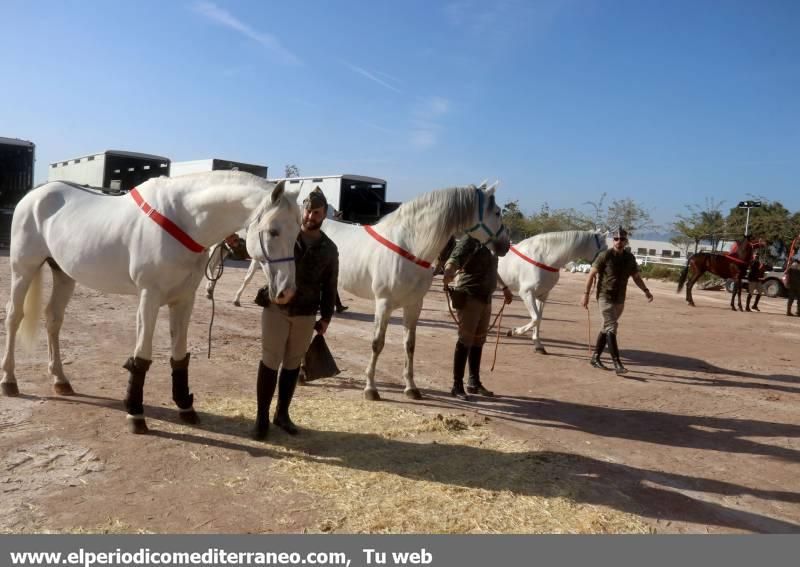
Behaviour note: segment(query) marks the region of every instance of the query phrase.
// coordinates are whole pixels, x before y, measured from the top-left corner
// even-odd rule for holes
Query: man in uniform
[[[476,239],[466,236],[458,240],[445,265],[443,280],[445,288],[454,280],[457,271],[461,271],[455,290],[455,297],[460,296],[462,300],[454,302],[459,321],[458,340],[455,346],[452,395],[465,401],[469,400],[468,393],[491,397],[493,392],[485,388],[480,379],[480,366],[483,346],[486,340],[491,312],[492,295],[499,282],[502,287],[506,304],[511,302],[513,296],[509,288],[502,281],[497,273],[498,257]],[[463,381],[466,363],[469,362],[469,381],[465,392]]]
[[[628,278],[632,277],[637,286],[644,292],[648,302],[653,302],[653,296],[640,276],[635,257],[626,247],[628,240],[628,233],[621,226],[612,233],[613,246],[599,254],[595,260],[588,276],[581,304],[588,309],[589,297],[596,278],[598,282],[596,295],[603,320],[603,324],[597,338],[595,349],[590,362],[593,367],[609,370],[599,358],[607,345],[611,353],[615,371],[619,375],[626,373],[627,369],[621,363],[617,340],[618,322],[624,308]]]
[[[800,318],[800,260],[793,258],[790,262],[789,266],[786,272],[787,302],[786,316],[792,316],[792,306],[795,301],[797,301],[796,310],[796,315]]]
[[[290,302],[284,305],[271,304],[264,308],[262,314],[262,358],[259,366],[257,385],[257,412],[254,435],[258,439],[265,439],[269,428],[269,409],[277,384],[278,400],[273,423],[293,435],[299,431],[290,418],[288,411],[297,384],[300,364],[309,346],[314,329],[324,336],[333,314],[338,281],[338,251],[335,244],[320,229],[326,214],[327,202],[320,188],[315,188],[304,201],[301,229],[296,241],[294,251],[296,270],[296,291]],[[316,320],[318,310],[321,318]]]

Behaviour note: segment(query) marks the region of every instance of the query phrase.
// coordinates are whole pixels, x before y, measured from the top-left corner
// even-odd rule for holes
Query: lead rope
[[[216,286],[216,282],[221,278],[224,271],[224,241],[217,246],[217,247],[210,255],[205,268],[205,277],[215,285],[210,292],[210,297],[212,304],[211,316],[209,324],[208,335],[208,343],[207,358],[210,359],[211,355],[212,328],[215,315],[215,304],[214,293]],[[210,268],[214,255],[218,252],[219,258],[219,262],[213,272]]]
[[[502,325],[502,316],[504,309],[507,304],[504,301],[497,316],[495,317],[495,323],[499,317],[500,324],[498,326],[496,336],[496,341],[492,365],[490,369],[490,373],[494,371],[495,365],[497,359],[497,355],[499,343],[500,333]]]

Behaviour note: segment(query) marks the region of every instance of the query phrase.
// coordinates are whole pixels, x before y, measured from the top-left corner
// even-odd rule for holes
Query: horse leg
[[[247,271],[244,279],[241,285],[236,292],[233,303],[235,306],[239,307],[241,306],[240,301],[241,296],[250,280],[252,279],[258,268],[258,263],[256,260],[252,260],[250,265]]]
[[[533,328],[535,319],[531,303],[530,305],[528,300],[532,298],[532,290],[520,290],[520,295],[531,316],[531,321],[525,325],[520,327],[509,329],[505,336],[522,336],[524,335]]]
[[[534,305],[535,315],[532,336],[535,346],[535,352],[542,354],[547,354],[545,349],[540,340],[539,335],[540,325],[543,318],[543,311],[546,299],[546,297],[542,299],[534,298]]]
[[[49,360],[48,370],[53,380],[53,389],[56,394],[63,395],[73,395],[74,392],[69,381],[64,374],[60,350],[60,342],[59,337],[67,305],[71,298],[75,288],[75,281],[59,269],[52,269],[53,282],[51,298],[45,310]]]
[[[365,399],[373,401],[379,401],[380,397],[376,388],[374,379],[377,360],[384,346],[386,332],[391,312],[388,299],[376,298],[376,306],[374,324],[374,332],[372,344],[372,355],[368,366],[366,370],[366,385],[364,393]]]
[[[194,294],[187,298],[174,303],[169,306],[170,314],[170,332],[172,343],[172,353],[170,361],[172,372],[172,392],[173,400],[179,409],[179,418],[186,423],[194,424],[198,422],[198,416],[193,407],[193,396],[190,392],[188,381],[188,370],[190,355],[187,351],[187,342],[188,328],[194,302]]]
[[[124,402],[128,413],[127,418],[129,431],[136,434],[143,434],[149,432],[144,418],[143,397],[143,390],[146,374],[152,362],[152,341],[159,308],[161,304],[161,298],[159,294],[150,289],[142,289],[139,295],[139,304],[137,314],[137,341],[134,356],[128,359],[123,366],[129,373],[129,381],[126,396]]]
[[[415,384],[414,379],[414,370],[413,366],[414,360],[416,329],[419,317],[422,307],[422,300],[416,304],[404,307],[403,310],[404,340],[406,356],[404,371],[404,377],[406,384],[404,394],[409,398],[416,400],[423,398]]]
[[[691,292],[694,285],[697,281],[702,276],[702,272],[699,271],[692,275],[686,285],[686,299],[688,304],[693,307],[695,306]]]
[[[739,311],[743,311],[742,303],[741,299],[742,293],[742,280],[741,278],[737,280],[737,297],[738,309]]]
[[[6,330],[5,347],[5,355],[2,362],[3,377],[0,381],[0,392],[6,396],[18,396],[19,392],[15,375],[15,348],[17,332],[23,320],[25,297],[35,278],[41,277],[39,265],[26,269],[12,265],[10,298],[7,304],[5,326]],[[31,289],[31,293],[38,293],[38,290]],[[29,313],[30,318],[35,314]]]

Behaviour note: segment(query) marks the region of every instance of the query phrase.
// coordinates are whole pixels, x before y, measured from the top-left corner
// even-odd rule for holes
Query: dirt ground
[[[298,483],[285,451],[331,460],[342,474],[351,471],[402,477],[412,495],[418,483],[433,482],[448,489],[480,488],[512,500],[530,495],[552,499],[562,483],[579,487],[568,492],[571,502],[629,515],[656,532],[800,532],[800,386],[798,346],[800,318],[785,316],[785,300],[764,298],[760,313],[732,313],[726,291],[695,291],[696,309],[687,306],[672,283],[648,282],[656,301],[649,305],[631,282],[619,340],[630,374],[623,377],[589,367],[587,313],[577,305],[586,275],[563,273],[545,310],[542,334],[549,355],[535,354],[529,338],[500,338],[495,372],[491,372],[494,336],[484,355],[484,383],[500,395],[462,403],[448,396],[455,334],[437,278],[425,302],[417,338],[416,377],[425,399],[416,403],[402,396],[402,328],[398,311],[393,318],[376,376],[384,402],[362,402],[362,373],[370,355],[372,303],[342,293],[349,310],[333,321],[327,338],[343,374],[298,388],[292,416],[304,430],[296,439],[274,430],[265,444],[248,438],[260,345],[260,309],[250,302],[256,286],[246,290],[242,309],[229,303],[245,272],[244,264],[228,265],[218,287],[211,359],[206,358],[211,304],[199,290],[190,331],[190,381],[203,423],[191,427],[180,424],[170,398],[168,326],[164,309],[157,328],[154,360],[144,392],[150,436],[127,434],[122,403],[127,377],[121,366],[134,345],[135,297],[104,295],[78,285],[61,334],[67,373],[78,395],[71,397],[54,396],[46,370],[47,351],[43,334],[34,353],[18,352],[17,373],[21,397],[0,399],[0,532],[257,532],[360,531],[355,525],[329,516],[334,497],[359,500],[343,480],[328,502]],[[349,433],[331,434],[314,425],[317,412],[335,402],[339,415],[353,407],[368,411],[400,411],[424,421],[455,417],[482,427],[486,437],[461,455],[480,468],[498,468],[488,487],[439,460],[435,438],[416,439],[420,450],[354,422]],[[520,465],[481,445],[492,440],[521,443],[537,456],[524,466],[542,482],[511,485],[504,468]],[[504,313],[503,327],[522,325],[528,316],[518,298]],[[8,257],[0,257],[0,303],[4,320],[8,289]],[[524,524],[476,529],[439,527],[431,531],[527,531]],[[370,531],[406,531],[404,524],[371,525]],[[376,447],[395,456],[375,462],[367,454]],[[594,531],[591,527],[568,528],[543,525],[541,531]],[[418,468],[410,473],[403,459],[416,459]],[[591,310],[593,338],[600,314]],[[596,531],[619,530],[612,523]],[[245,400],[242,411],[231,400]]]

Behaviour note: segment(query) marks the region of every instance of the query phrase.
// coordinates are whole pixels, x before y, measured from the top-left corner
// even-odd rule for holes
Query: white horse
[[[208,259],[208,247],[242,226],[252,225],[253,244],[275,263],[269,265],[271,300],[285,304],[294,294],[293,246],[301,224],[295,193],[284,193],[283,183],[275,184],[245,172],[214,172],[173,178],[153,178],[124,196],[113,196],[65,182],[50,182],[28,193],[17,206],[12,221],[10,254],[11,290],[6,319],[6,347],[0,391],[7,396],[18,395],[14,354],[16,333],[25,318],[19,338],[31,343],[41,311],[41,269],[46,262],[53,271],[52,295],[45,310],[49,357],[48,369],[56,394],[67,395],[74,393],[62,367],[59,336],[65,310],[77,282],[105,293],[138,295],[137,338],[133,356],[123,365],[131,373],[125,402],[131,432],[147,433],[143,412],[143,384],[152,359],[152,340],[159,307],[166,304],[170,310],[171,360],[174,398],[183,420],[192,423],[198,421],[188,383],[187,332],[195,296]]]
[[[537,353],[547,354],[539,337],[539,331],[544,305],[550,292],[560,277],[560,271],[571,259],[582,258],[592,260],[601,251],[607,248],[606,233],[595,231],[564,231],[540,234],[524,240],[510,248],[510,253],[499,259],[498,272],[503,281],[522,298],[531,316],[531,322],[523,326],[508,331],[508,336],[520,336],[532,329],[532,338]]]
[[[380,400],[374,381],[376,363],[384,345],[385,335],[391,312],[397,308],[403,307],[404,342],[406,355],[404,373],[406,396],[413,399],[422,398],[412,378],[416,327],[426,292],[430,289],[433,278],[432,263],[453,234],[466,232],[482,242],[491,241],[498,254],[504,254],[509,247],[508,234],[503,227],[500,209],[495,203],[494,186],[487,189],[484,185],[439,190],[422,195],[404,204],[373,226],[363,226],[327,220],[321,228],[337,245],[339,252],[339,286],[359,297],[375,300],[374,334],[372,344],[372,356],[366,371],[365,399]]]

